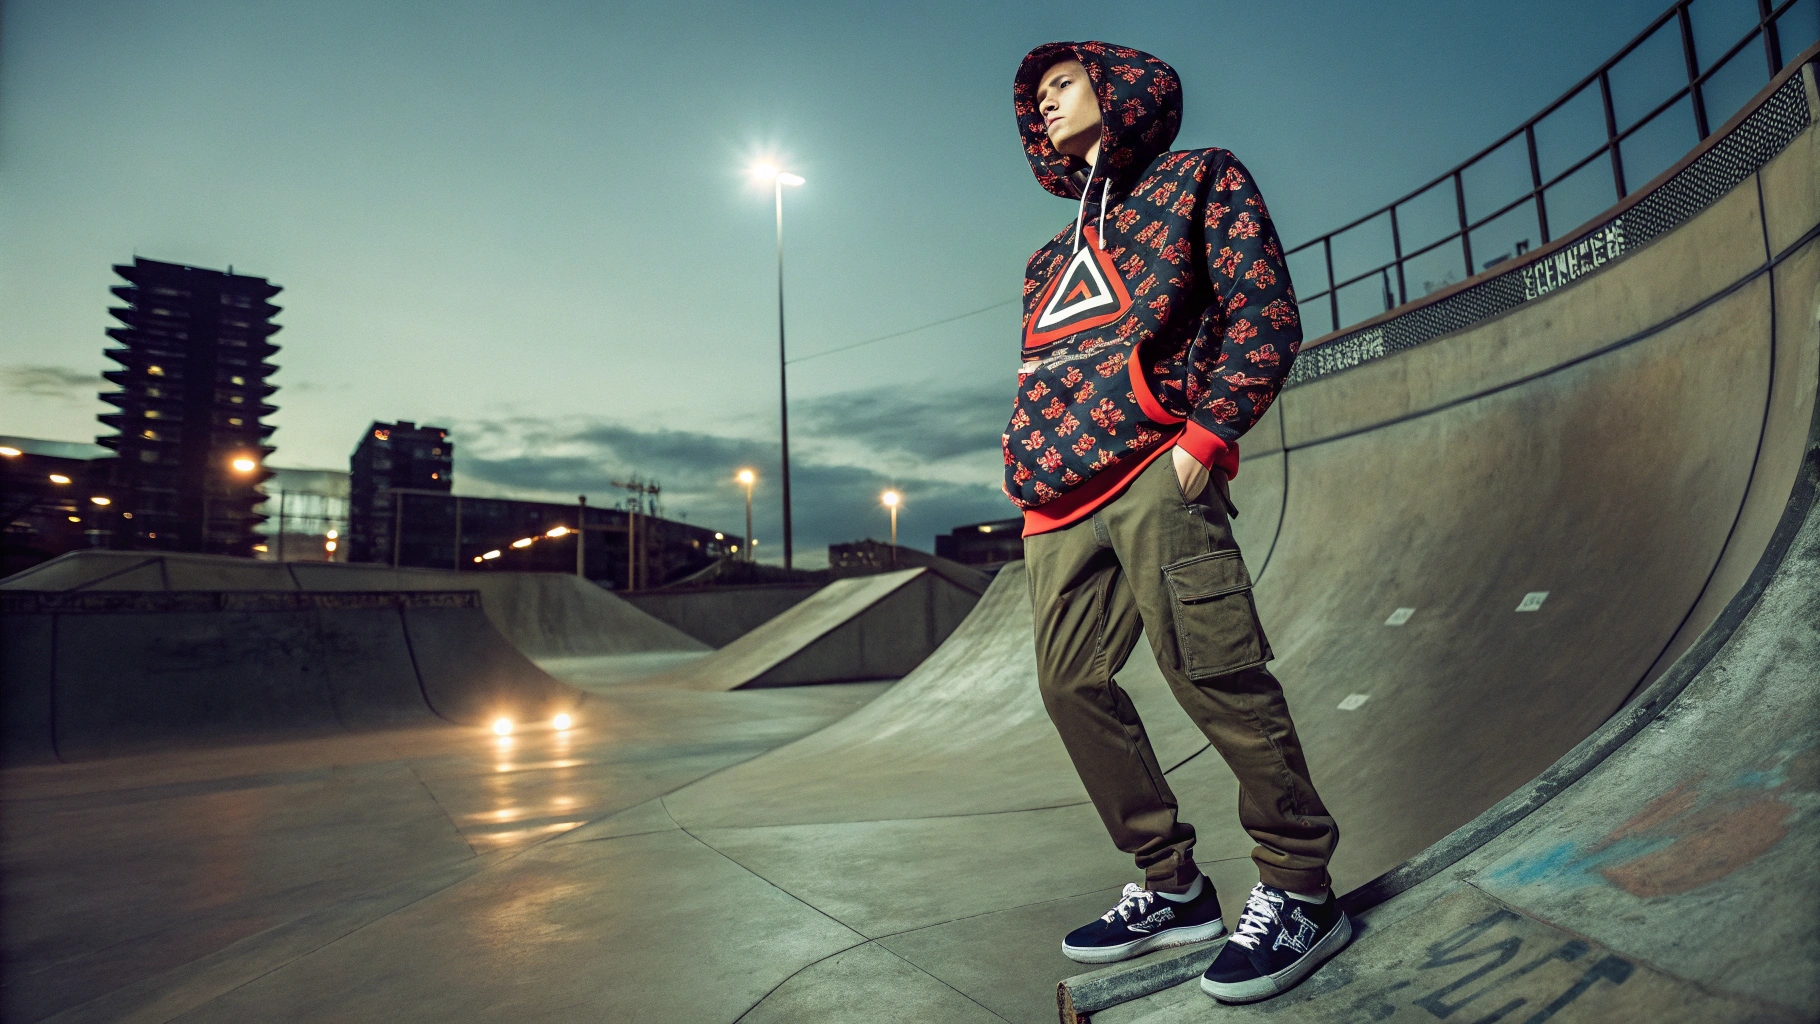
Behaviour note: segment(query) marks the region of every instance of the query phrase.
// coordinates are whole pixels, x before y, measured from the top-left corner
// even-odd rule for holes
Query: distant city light
[[[572,727],[573,721],[569,714],[563,713],[555,716],[552,721],[553,727],[558,730],[566,730]]]
[[[52,473],[48,478],[52,483],[60,485],[65,485],[70,484],[71,480],[67,475]]]
[[[334,529],[329,529],[325,535],[328,540],[336,540],[339,536],[338,530]]]
[[[720,532],[716,532],[714,535],[714,539],[718,541],[720,540],[724,540],[724,534]]]
[[[329,553],[335,552],[338,548],[338,542],[334,540],[327,540],[325,543],[325,551]]]
[[[21,449],[9,446],[0,446],[0,457],[11,458],[20,456],[22,453]]]
[[[111,499],[103,496],[92,496],[90,500],[94,505],[101,506],[106,506],[111,505]]]
[[[505,736],[510,734],[513,730],[513,722],[508,718],[502,717],[495,720],[492,724],[492,730],[496,735]]]

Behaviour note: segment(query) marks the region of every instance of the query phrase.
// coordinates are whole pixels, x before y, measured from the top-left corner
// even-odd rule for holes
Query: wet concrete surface
[[[613,851],[601,843],[541,849],[550,840],[822,727],[870,701],[890,684],[872,683],[746,693],[640,691],[596,697],[571,731],[529,726],[503,738],[484,730],[443,726],[8,769],[0,776],[5,801],[0,870],[5,875],[5,977],[0,1013],[7,1020],[173,1019],[324,946],[359,947],[353,936],[390,915],[472,901],[448,929],[524,953],[491,960],[479,977],[530,956],[551,924],[533,918],[523,901],[595,904],[577,892],[606,886],[649,904],[653,922],[675,916],[671,895],[690,886],[683,860],[700,860],[699,890],[721,874],[746,875],[755,892],[788,905],[795,902],[683,835],[642,837]],[[584,975],[631,963],[589,942],[570,964]],[[311,1004],[286,997],[252,1015],[264,1019],[317,1019]],[[397,952],[416,956],[456,948],[450,937],[415,934]],[[837,947],[846,930],[825,920],[808,928]],[[362,1001],[360,1013],[386,1019],[385,1001]],[[640,928],[618,927],[620,942],[640,947]],[[346,978],[323,988],[354,999]],[[694,912],[711,933],[715,915]],[[410,928],[410,915],[386,927]]]

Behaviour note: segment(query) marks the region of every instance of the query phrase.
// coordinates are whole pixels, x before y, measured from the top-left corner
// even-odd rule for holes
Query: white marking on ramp
[[[1399,607],[1385,620],[1384,626],[1400,626],[1409,621],[1416,609],[1412,607]]]
[[[1355,710],[1364,705],[1369,699],[1369,695],[1361,694],[1350,694],[1338,704],[1338,710],[1347,711]]]
[[[1516,612],[1533,612],[1539,610],[1549,594],[1549,591],[1528,592],[1516,608]]]

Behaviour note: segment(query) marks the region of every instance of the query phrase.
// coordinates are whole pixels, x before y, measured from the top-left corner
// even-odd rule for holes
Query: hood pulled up
[[[1058,152],[1050,144],[1036,99],[1040,76],[1055,63],[1073,57],[1083,65],[1094,88],[1102,119],[1101,156],[1097,174],[1123,186],[1169,148],[1179,131],[1182,109],[1181,86],[1176,72],[1166,62],[1141,51],[1097,41],[1047,43],[1037,47],[1023,58],[1014,81],[1014,109],[1023,147],[1038,182],[1050,193],[1069,199],[1081,199],[1086,162]]]

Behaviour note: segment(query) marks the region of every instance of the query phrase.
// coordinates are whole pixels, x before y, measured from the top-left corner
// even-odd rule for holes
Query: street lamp
[[[780,393],[780,443],[781,453],[784,549],[783,564],[786,569],[792,568],[793,540],[791,505],[791,489],[788,448],[787,375],[785,352],[784,281],[783,274],[783,221],[782,188],[786,186],[797,187],[805,183],[803,177],[783,171],[770,163],[761,163],[751,168],[751,173],[761,180],[770,180],[774,186],[777,250]]]
[[[897,564],[897,517],[898,509],[901,503],[901,495],[894,490],[886,490],[881,497],[881,501],[888,509],[890,514],[891,528],[890,540],[891,546],[891,558],[893,569]]]
[[[753,532],[752,519],[752,500],[753,488],[756,478],[756,473],[750,469],[740,469],[735,479],[745,487],[745,538],[747,550],[746,561],[751,561],[751,553]]]

